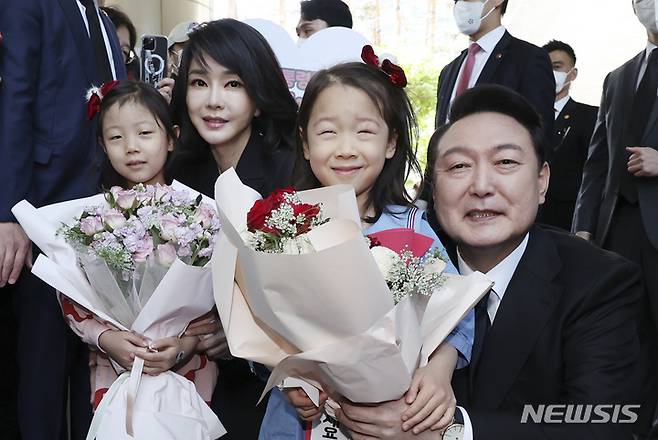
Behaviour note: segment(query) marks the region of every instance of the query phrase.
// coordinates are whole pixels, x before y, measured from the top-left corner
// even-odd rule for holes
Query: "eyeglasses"
[[[122,53],[124,61],[124,64],[129,64],[133,62],[137,57],[134,51],[131,49],[124,47],[122,49]]]

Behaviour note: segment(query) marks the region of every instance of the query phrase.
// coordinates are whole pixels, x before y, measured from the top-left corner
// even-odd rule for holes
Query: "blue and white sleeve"
[[[457,369],[463,368],[469,364],[471,357],[471,353],[474,340],[475,320],[475,314],[473,308],[467,314],[452,331],[445,340],[458,351],[458,355]],[[433,247],[440,250],[447,264],[445,271],[447,273],[457,274],[458,271],[450,260],[444,247],[440,240],[427,221],[422,220],[418,232],[435,239]]]

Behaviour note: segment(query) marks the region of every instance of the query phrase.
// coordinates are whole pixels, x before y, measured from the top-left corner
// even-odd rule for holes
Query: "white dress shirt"
[[[567,94],[566,96],[554,102],[555,118],[556,120],[569,100],[571,99],[569,95]]]
[[[492,293],[489,297],[487,305],[487,310],[491,323],[493,324],[497,310],[514,273],[526,249],[529,239],[529,233],[526,233],[525,237],[518,247],[493,268],[485,274],[494,284],[492,288]],[[464,408],[458,407],[463,416],[464,422],[464,435],[463,440],[473,440],[473,430],[472,423],[468,414]],[[465,262],[460,255],[458,249],[458,267],[461,275],[468,275],[474,272]]]
[[[475,62],[471,76],[468,85],[469,89],[473,87],[476,83],[489,58],[500,41],[506,32],[505,28],[501,25],[483,36],[475,42],[480,46],[481,50],[475,55]],[[465,66],[466,56],[460,68],[460,70],[451,95],[450,103],[452,104],[456,96],[456,91]]]
[[[98,16],[99,21],[104,42],[111,70],[112,76],[115,80],[117,77],[116,72],[114,64],[113,54],[111,48],[110,42],[102,19],[100,16],[100,11],[96,7],[96,12]],[[84,22],[87,30],[87,34],[89,35],[89,26],[86,15],[86,9],[84,5],[78,0],[77,0],[77,4]],[[96,0],[94,2],[96,5]]]
[[[492,289],[492,295],[489,295],[489,300],[487,306],[487,310],[492,324],[508,285],[528,244],[529,236],[527,232],[524,238],[517,248],[513,251],[499,263],[484,275],[489,279],[494,282]],[[463,259],[458,249],[458,266],[460,274],[465,276],[474,272]]]
[[[649,57],[652,51],[658,47],[654,44],[652,42],[648,42],[645,51],[645,55],[641,65],[640,69],[636,83],[636,91],[639,86],[642,79],[647,68],[648,62]]]

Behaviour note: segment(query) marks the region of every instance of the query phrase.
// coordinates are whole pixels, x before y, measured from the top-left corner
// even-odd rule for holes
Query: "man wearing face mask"
[[[633,0],[633,8],[640,22],[646,29],[648,40],[646,48],[622,66],[608,74],[604,82],[600,111],[589,149],[589,154],[583,173],[583,178],[577,201],[572,230],[579,236],[620,254],[635,262],[642,268],[646,293],[642,313],[638,317],[638,327],[646,347],[647,384],[658,375],[658,348],[654,345],[658,329],[658,103],[656,97],[658,90],[658,25],[655,0]],[[651,406],[655,405],[658,392],[647,385],[644,408],[651,417]],[[654,429],[654,438],[658,438],[658,430]]]
[[[555,122],[550,143],[553,148],[551,167],[551,181],[545,202],[539,214],[539,222],[555,226],[570,232],[576,199],[582,178],[582,171],[587,157],[589,145],[597,115],[598,108],[577,102],[569,96],[571,85],[578,75],[575,52],[572,47],[564,42],[553,40],[543,46],[550,57],[556,82],[555,111]]]
[[[454,99],[467,89],[479,84],[498,84],[508,87],[524,96],[541,115],[546,134],[550,134],[553,123],[554,81],[550,61],[545,51],[538,47],[514,37],[502,26],[501,20],[507,9],[508,0],[455,0],[454,15],[457,26],[462,33],[470,37],[469,47],[442,70],[439,79],[435,126],[440,126],[448,121],[450,106]]]
[[[544,50],[525,41],[513,37],[500,22],[506,11],[509,0],[455,0],[454,16],[458,29],[470,38],[469,47],[450,63],[443,68],[439,76],[435,122],[435,129],[448,122],[452,101],[466,90],[478,85],[487,84],[496,84],[510,88],[525,97],[540,115],[545,134],[550,140],[554,119],[555,82],[549,57]],[[427,171],[424,178],[425,182],[420,198],[428,202],[428,219],[434,228],[439,228],[433,213],[433,204],[431,192],[433,176]],[[428,149],[426,164],[433,163],[432,149]]]

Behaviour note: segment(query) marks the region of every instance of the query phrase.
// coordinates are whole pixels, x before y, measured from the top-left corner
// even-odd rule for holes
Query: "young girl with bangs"
[[[434,238],[434,247],[443,250],[443,246],[427,222],[424,212],[416,208],[404,185],[408,172],[419,169],[414,149],[416,126],[414,113],[403,87],[406,83],[399,74],[393,74],[373,65],[361,63],[347,63],[317,72],[307,86],[298,115],[298,137],[295,173],[296,188],[302,190],[338,184],[351,184],[355,189],[364,235],[395,228],[413,228],[416,232]],[[472,311],[434,353],[428,365],[415,371],[410,388],[404,398],[410,406],[400,421],[403,429],[419,433],[427,429],[437,430],[445,427],[451,422],[455,409],[455,401],[450,382],[454,368],[465,366],[470,358],[474,328],[474,316]],[[321,394],[321,405],[318,409],[300,388],[272,391],[260,435],[261,440],[310,439],[309,423],[321,415],[327,395]],[[456,273],[454,266],[449,262],[446,271]]]
[[[180,337],[170,337],[151,342],[150,347],[156,351],[147,351],[148,341],[133,332],[119,330],[97,319],[89,312],[60,293],[58,297],[66,321],[75,333],[87,344],[96,350],[90,351],[91,401],[94,411],[98,406],[105,393],[118,376],[109,359],[124,369],[130,370],[136,354],[144,360],[144,373],[154,375],[171,369],[194,383],[198,392],[206,402],[210,402],[217,377],[217,367],[207,359],[213,354],[220,342],[217,338],[198,338],[210,332],[204,331],[212,319],[206,316],[189,325],[187,333]],[[174,125],[165,99],[152,87],[146,83],[131,81],[114,81],[103,86],[104,94],[97,95],[100,101],[98,120],[99,141],[107,156],[103,179],[106,189],[113,185],[130,188],[139,183],[166,185],[165,167],[176,144],[178,127]]]

